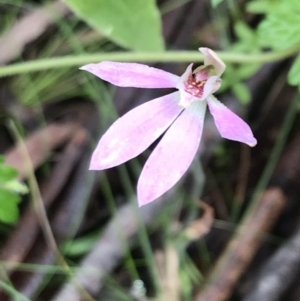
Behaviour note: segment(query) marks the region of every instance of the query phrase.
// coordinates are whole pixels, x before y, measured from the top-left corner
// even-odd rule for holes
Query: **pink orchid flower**
[[[147,149],[154,141],[164,134],[145,164],[138,181],[137,190],[139,205],[144,205],[159,197],[176,184],[187,170],[195,156],[200,143],[207,104],[213,117],[217,128],[221,136],[228,139],[245,143],[251,146],[255,146],[257,142],[249,126],[240,118],[215,98],[212,94],[219,89],[221,82],[220,77],[225,69],[225,65],[211,49],[205,48],[198,49],[204,54],[204,65],[192,71],[192,64],[188,66],[182,77],[146,65],[134,63],[124,63],[104,61],[97,64],[88,64],[81,68],[115,85],[123,87],[154,88],[176,88],[180,90],[152,100],[135,108],[114,122],[99,142],[92,156],[90,170],[102,170],[119,165],[137,156]]]

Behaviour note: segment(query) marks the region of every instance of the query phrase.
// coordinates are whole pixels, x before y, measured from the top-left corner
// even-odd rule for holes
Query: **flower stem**
[[[167,51],[165,52],[119,52],[101,53],[78,55],[73,55],[36,60],[13,64],[6,66],[0,67],[0,77],[50,69],[69,67],[77,67],[88,63],[97,62],[105,60],[128,62],[198,62],[203,61],[203,55],[197,51]],[[228,52],[216,52],[222,60],[226,62],[237,63],[265,63],[275,61],[286,58],[300,51],[300,42],[291,47],[283,50],[251,54]]]

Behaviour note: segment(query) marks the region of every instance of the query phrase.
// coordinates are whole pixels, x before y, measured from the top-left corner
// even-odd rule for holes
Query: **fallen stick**
[[[257,280],[254,288],[249,295],[244,298],[243,301],[274,301],[281,300],[283,294],[296,278],[299,272],[300,268],[300,227],[297,231],[281,248],[279,248],[262,270],[260,276]]]
[[[125,241],[129,243],[138,230],[139,222],[137,214],[139,209],[131,203],[129,203],[120,208],[118,212],[112,220],[110,221],[99,240],[95,245],[93,249],[83,260],[80,265],[80,269],[75,275],[71,282],[65,284],[52,301],[82,301],[79,290],[74,284],[75,282],[93,296],[103,287],[103,278],[111,271],[112,271],[124,256],[124,249],[123,245]],[[166,203],[166,199],[159,201],[157,201],[140,208],[140,218],[146,224],[150,223],[162,208],[162,205]]]
[[[136,199],[132,200],[127,204],[122,206],[115,215],[113,219],[109,222],[98,241],[91,252],[82,260],[78,271],[70,281],[62,286],[61,290],[57,294],[51,301],[79,301],[84,300],[80,295],[79,287],[84,289],[93,296],[101,290],[105,276],[107,275],[117,266],[124,256],[124,243],[131,245],[134,237],[137,233],[141,222],[145,225],[150,224],[164,207],[171,201],[175,201],[178,197],[180,187],[179,187],[168,192],[158,200],[143,207],[137,208]],[[192,181],[194,189],[191,193],[191,197],[196,197],[203,184],[203,177],[199,177],[198,173],[191,173],[189,179],[189,184]]]
[[[299,272],[300,266],[300,228],[298,228],[293,236],[280,248],[274,254],[262,269],[260,274],[252,291],[249,295],[244,298],[244,301],[274,301],[279,300],[282,295],[295,279]],[[288,147],[275,172],[277,175],[281,175],[281,181],[285,183],[284,189],[289,192],[296,193],[299,191],[300,177],[299,178],[300,172],[299,164],[295,164],[295,162],[299,162],[300,146],[300,133],[298,133]]]
[[[232,240],[227,247],[220,261],[218,261],[214,269],[214,271],[207,281],[208,285],[204,287],[202,291],[195,297],[195,301],[223,301],[227,300],[239,278],[252,259],[260,245],[266,234],[272,227],[276,221],[279,215],[282,211],[286,202],[283,192],[278,188],[270,188],[263,193],[250,214],[239,228],[237,235]]]

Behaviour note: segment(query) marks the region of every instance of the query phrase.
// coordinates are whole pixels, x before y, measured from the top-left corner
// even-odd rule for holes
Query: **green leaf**
[[[239,39],[246,41],[250,41],[252,42],[255,37],[254,31],[243,21],[237,21],[234,26],[234,29],[236,34]]]
[[[21,199],[18,193],[27,193],[28,191],[27,187],[16,179],[15,179],[18,173],[16,169],[4,163],[4,158],[0,155],[0,221],[7,223],[15,223],[18,219],[19,215],[19,211],[18,204]]]
[[[211,0],[211,4],[213,8],[217,7],[219,4],[223,2],[223,0]]]
[[[251,12],[252,13],[267,13],[273,10],[278,5],[279,1],[283,1],[281,0],[258,0],[254,1],[251,1],[247,6],[247,11]]]
[[[260,52],[260,48],[257,33],[243,21],[237,21],[234,26],[234,30],[238,40],[230,46],[230,51],[249,53],[255,53]]]
[[[254,63],[252,64],[245,64],[240,66],[237,70],[238,75],[239,79],[243,79],[242,80],[250,78],[253,75],[258,71],[261,65],[261,64]]]
[[[236,83],[232,88],[232,90],[235,95],[242,104],[247,104],[249,103],[251,99],[251,95],[249,90],[246,85],[240,82],[241,83]]]
[[[24,184],[20,182],[17,180],[12,180],[0,185],[4,188],[12,192],[14,192],[20,194],[24,194],[28,193],[28,187]]]
[[[164,44],[161,32],[161,21],[160,14],[157,8],[155,0],[71,0],[64,0],[76,14],[90,25],[116,43],[126,48],[141,51],[160,51],[164,49]]]
[[[62,244],[61,248],[64,254],[70,256],[81,256],[88,252],[99,238],[99,231],[98,231],[96,232],[95,232],[85,236],[72,241],[67,241]]]
[[[20,199],[18,195],[11,192],[7,190],[0,188],[0,221],[1,221],[5,223],[14,223],[18,220],[19,214],[18,203]]]
[[[18,174],[17,170],[10,166],[6,165],[1,162],[0,163],[0,182],[4,182],[9,181],[15,178]]]
[[[258,27],[258,33],[260,45],[264,47],[271,47],[279,50],[288,48],[300,42],[300,0],[286,0],[280,2],[273,6],[268,13],[265,18]]]
[[[300,53],[294,62],[288,74],[288,83],[291,85],[296,86],[300,85]]]

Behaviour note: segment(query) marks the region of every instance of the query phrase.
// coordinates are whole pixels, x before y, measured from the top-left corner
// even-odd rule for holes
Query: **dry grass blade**
[[[103,285],[103,279],[118,263],[124,256],[124,251],[123,244],[125,240],[129,245],[132,239],[138,230],[139,224],[139,219],[137,216],[137,208],[130,203],[120,208],[114,218],[108,224],[101,237],[89,254],[84,258],[80,265],[79,271],[75,274],[74,279],[70,282],[65,284],[52,301],[81,301],[81,298],[77,288],[72,283],[76,283],[80,285],[89,293],[93,295],[100,291]],[[171,198],[169,193],[159,201],[150,204],[140,208],[141,219],[146,224],[150,223],[157,215],[162,208]]]
[[[64,186],[72,170],[72,169],[82,152],[83,146],[87,143],[88,135],[85,130],[78,130],[68,145],[55,166],[48,180],[42,185],[41,192],[45,207],[48,208]],[[11,234],[8,240],[1,250],[0,255],[0,259],[4,261],[14,262],[17,264],[23,260],[27,254],[35,240],[39,229],[38,219],[34,209],[30,207],[23,215],[18,225]]]
[[[168,300],[179,301],[180,299],[181,287],[179,275],[179,261],[178,254],[174,245],[168,244],[163,252],[160,250],[156,252],[155,257],[156,261],[156,265],[159,277],[159,281],[162,287],[161,293],[157,300]]]
[[[48,156],[50,155],[51,151],[63,143],[70,138],[72,134],[78,127],[77,125],[72,123],[60,124],[56,123],[52,123],[45,128],[37,131],[28,137],[25,141],[25,146],[27,150],[32,163],[33,168],[36,168],[45,161]],[[27,177],[30,171],[30,167],[25,163],[24,156],[21,145],[17,145],[17,146],[9,151],[5,155],[5,160],[7,164],[12,166],[16,168],[19,172],[18,179],[23,179]]]
[[[120,208],[115,217],[107,226],[101,237],[91,252],[85,257],[81,263],[79,271],[76,274],[72,282],[65,284],[52,301],[81,301],[80,295],[73,283],[77,283],[83,287],[88,292],[93,295],[97,293],[102,288],[103,282],[103,277],[112,270],[124,255],[123,240],[129,242],[138,231],[139,223],[136,214],[137,214],[137,210],[133,204],[127,204]],[[157,202],[141,208],[141,219],[147,224],[157,215],[163,203],[164,202]]]
[[[59,18],[67,14],[69,10],[65,4],[58,0],[41,8],[39,8],[30,13],[15,23],[13,27],[0,38],[0,66],[18,57],[22,52],[25,46],[36,39],[51,25]]]
[[[214,209],[209,205],[201,201],[199,202],[200,206],[203,210],[203,214],[200,218],[195,221],[185,230],[185,234],[189,240],[196,240],[200,238],[209,232],[212,226],[214,219]]]

